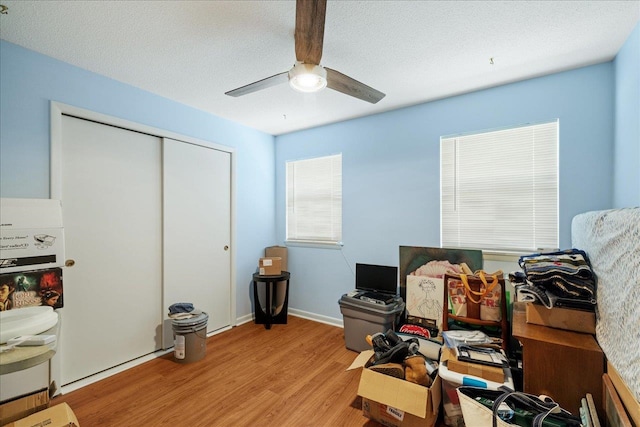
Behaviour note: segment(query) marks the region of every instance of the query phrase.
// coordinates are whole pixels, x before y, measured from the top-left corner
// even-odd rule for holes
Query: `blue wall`
[[[353,288],[355,262],[397,265],[399,245],[439,246],[439,136],[560,118],[560,247],[570,246],[570,220],[575,214],[587,211],[640,204],[639,91],[639,31],[637,26],[615,61],[471,93],[398,110],[276,137],[268,135],[254,130],[2,41],[0,41],[0,196],[5,197],[49,197],[49,100],[57,101],[232,147],[236,152],[237,312],[239,317],[251,312],[249,280],[264,247],[285,242],[284,177],[286,161],[343,152],[343,249],[289,247],[289,268],[292,272],[290,308],[331,322],[342,317],[337,302],[340,296]]]
[[[638,24],[614,60],[615,74],[615,132],[614,169],[614,207],[640,206],[640,24]]]
[[[276,205],[277,235],[280,242],[285,240],[285,161],[343,152],[343,249],[337,250],[290,246],[289,265],[292,272],[291,307],[337,320],[341,318],[338,301],[341,295],[354,287],[354,266],[356,262],[398,265],[399,245],[439,246],[439,136],[550,120],[560,118],[560,194],[559,219],[561,248],[570,247],[570,223],[574,215],[586,211],[610,208],[612,204],[614,123],[614,65],[610,62],[484,90],[403,109],[276,137]]]
[[[235,148],[236,162],[236,231],[237,316],[243,316],[252,313],[250,298],[250,278],[265,247],[274,244],[274,137],[254,130],[73,66],[4,41],[0,41],[0,197],[35,198],[49,198],[49,134],[49,104],[52,100],[231,147]]]

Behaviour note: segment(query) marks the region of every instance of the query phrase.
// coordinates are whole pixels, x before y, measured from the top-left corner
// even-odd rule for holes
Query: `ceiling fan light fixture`
[[[297,62],[289,72],[289,83],[292,88],[300,92],[310,93],[319,91],[327,86],[326,71],[324,68],[318,65]]]

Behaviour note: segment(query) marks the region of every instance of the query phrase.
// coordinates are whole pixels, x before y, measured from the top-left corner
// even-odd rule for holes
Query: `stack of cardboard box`
[[[280,275],[284,271],[288,271],[287,264],[287,248],[282,246],[273,246],[265,248],[265,257],[259,258],[259,275]]]

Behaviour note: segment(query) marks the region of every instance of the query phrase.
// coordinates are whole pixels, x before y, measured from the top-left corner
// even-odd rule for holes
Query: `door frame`
[[[168,138],[186,143],[197,145],[229,153],[231,162],[230,179],[231,184],[230,195],[230,278],[230,321],[229,328],[224,328],[207,334],[212,335],[237,325],[236,288],[236,252],[235,248],[236,236],[235,212],[236,208],[236,156],[234,148],[203,140],[183,135],[166,130],[95,112],[55,101],[50,101],[50,199],[62,199],[62,183],[62,116],[66,115],[128,130],[143,133],[161,138]],[[167,302],[163,299],[162,307],[157,308],[161,311],[163,320],[165,316],[164,308]],[[56,371],[56,367],[52,366],[52,372]],[[165,354],[162,350],[155,352]],[[160,284],[164,287],[164,283]]]

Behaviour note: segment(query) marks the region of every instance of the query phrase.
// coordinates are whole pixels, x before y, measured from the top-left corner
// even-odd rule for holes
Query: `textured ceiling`
[[[285,84],[236,98],[225,96],[224,92],[290,69],[295,60],[294,47],[295,1],[0,1],[9,8],[7,15],[0,15],[0,37],[5,40],[145,90],[274,135],[399,108],[453,95],[606,61],[613,59],[640,19],[640,0],[612,1],[328,1],[322,63],[385,93],[386,97],[374,105],[328,89],[312,95],[298,93]]]

